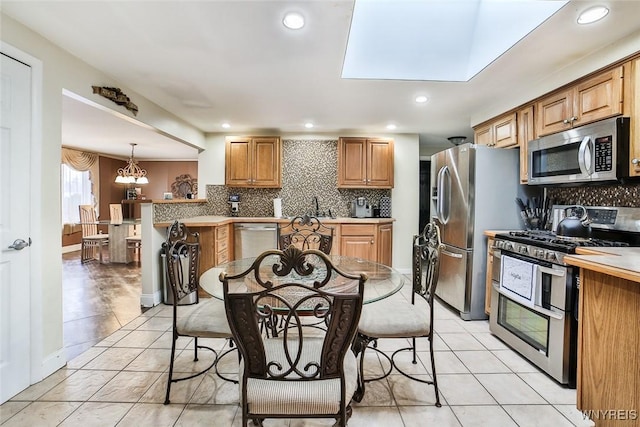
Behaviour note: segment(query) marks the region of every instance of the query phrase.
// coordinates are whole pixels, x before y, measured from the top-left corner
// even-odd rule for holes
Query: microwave
[[[630,119],[626,117],[618,117],[604,120],[543,137],[528,142],[528,185],[559,184],[572,184],[598,182],[615,181],[628,176],[629,139]]]

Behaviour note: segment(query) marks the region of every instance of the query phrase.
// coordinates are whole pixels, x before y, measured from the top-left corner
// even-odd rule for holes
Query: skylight
[[[569,1],[547,0],[356,0],[341,78],[371,79],[458,81],[467,81],[474,76],[565,5]]]

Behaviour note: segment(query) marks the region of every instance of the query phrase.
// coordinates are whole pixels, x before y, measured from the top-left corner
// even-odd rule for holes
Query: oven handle
[[[558,270],[559,269],[554,269],[542,266],[543,265],[538,265],[537,267],[540,272],[555,276],[562,277],[564,277],[566,273],[566,270],[562,269]]]
[[[564,312],[560,311],[560,312],[549,310],[536,305],[532,306],[522,305],[536,312],[553,318],[561,321],[565,317]],[[492,284],[493,289],[500,294],[514,302],[519,303],[518,301],[514,299],[508,294],[501,290],[498,283],[494,281]]]
[[[592,154],[591,141],[591,137],[586,135],[580,144],[578,152],[578,163],[582,174],[589,176],[593,173],[592,169],[593,165],[591,159]],[[589,164],[587,164],[587,152],[588,156]]]

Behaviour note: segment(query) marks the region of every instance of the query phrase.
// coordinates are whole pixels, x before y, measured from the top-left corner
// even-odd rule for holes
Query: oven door
[[[570,313],[564,310],[567,303],[567,271],[564,267],[555,265],[551,268],[546,265],[537,265],[537,272],[534,287],[537,301],[551,301],[547,309],[540,304],[527,304],[515,297],[507,290],[500,288],[499,277],[494,276],[492,286],[490,322],[490,331],[532,363],[546,372],[559,382],[567,385],[569,381],[570,347]],[[494,268],[501,269],[501,250],[494,259]],[[549,297],[542,297],[544,287],[548,289],[544,291]],[[518,256],[519,261],[527,258]],[[560,293],[565,294],[559,299]],[[533,263],[538,261],[529,260]]]

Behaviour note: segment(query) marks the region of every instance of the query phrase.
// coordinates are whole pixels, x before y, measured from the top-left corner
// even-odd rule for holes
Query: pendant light
[[[140,168],[137,161],[134,157],[134,147],[138,144],[134,143],[129,143],[132,147],[131,152],[131,156],[128,161],[126,166],[123,168],[119,168],[117,172],[117,176],[115,180],[116,183],[131,184],[146,184],[149,182],[147,176],[146,178],[147,173],[145,169]]]

